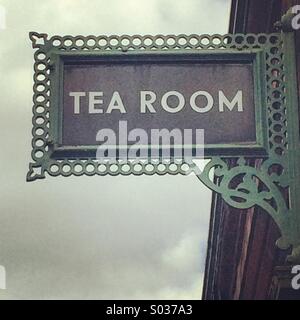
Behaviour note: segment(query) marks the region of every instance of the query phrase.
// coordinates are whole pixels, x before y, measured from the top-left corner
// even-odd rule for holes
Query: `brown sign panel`
[[[137,128],[142,128],[150,135],[150,129],[204,129],[205,145],[221,145],[225,144],[238,145],[250,145],[256,143],[255,101],[254,94],[253,63],[249,61],[245,62],[231,62],[171,61],[145,61],[116,61],[110,62],[93,60],[79,61],[65,61],[63,67],[63,81],[61,146],[91,146],[99,144],[96,140],[97,132],[102,129],[108,128],[118,132],[120,121],[127,121],[127,131]]]

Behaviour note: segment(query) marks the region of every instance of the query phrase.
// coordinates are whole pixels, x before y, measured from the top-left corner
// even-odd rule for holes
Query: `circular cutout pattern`
[[[260,34],[256,35],[252,34],[244,35],[239,34],[233,35],[170,35],[166,36],[160,35],[153,36],[149,35],[143,36],[138,35],[130,36],[101,36],[97,37],[91,36],[86,37],[82,36],[73,37],[69,36],[61,37],[55,36],[50,39],[54,51],[98,50],[125,51],[129,50],[182,49],[230,49],[239,50],[243,48],[263,48],[266,52],[266,71],[268,84],[267,95],[268,100],[269,142],[272,152],[278,156],[284,155],[287,145],[286,133],[285,96],[285,71],[283,65],[283,54],[280,36],[275,34],[269,35]],[[35,83],[33,130],[33,159],[39,161],[43,157],[48,147],[49,126],[49,112],[51,108],[49,100],[49,77],[51,65],[49,67],[49,57],[41,45],[35,53],[34,77]],[[83,174],[109,174],[113,175],[118,174],[163,174],[167,173],[174,174],[185,174],[190,171],[189,164],[145,162],[123,164],[99,164],[91,160],[75,159],[71,161],[63,160],[56,161],[59,163],[58,170],[65,174],[70,174],[74,172],[78,175]],[[51,169],[53,164],[49,165],[47,171],[54,173]]]

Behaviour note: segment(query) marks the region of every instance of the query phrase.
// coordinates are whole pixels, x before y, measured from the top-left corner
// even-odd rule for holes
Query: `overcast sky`
[[[7,290],[0,290],[0,299],[199,299],[201,295],[208,229],[211,195],[195,177],[172,176],[158,177],[103,177],[55,178],[49,177],[42,181],[26,183],[25,179],[30,159],[31,139],[33,52],[28,36],[29,31],[46,32],[51,36],[55,34],[64,35],[136,34],[227,33],[229,20],[230,0],[55,0],[0,0],[0,85],[0,130],[1,162],[0,185],[0,264],[6,268],[7,278]]]

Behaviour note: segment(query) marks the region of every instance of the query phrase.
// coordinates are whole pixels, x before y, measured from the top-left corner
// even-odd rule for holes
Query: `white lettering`
[[[69,96],[74,97],[74,114],[79,114],[80,112],[80,97],[82,97],[86,96],[86,93],[84,92],[71,92],[70,91]]]
[[[116,91],[114,92],[109,105],[107,109],[107,113],[111,113],[114,110],[119,110],[121,114],[122,113],[126,113],[126,111],[123,103],[119,93],[120,92]]]
[[[191,96],[190,100],[190,104],[193,110],[200,113],[205,113],[211,110],[213,106],[214,100],[213,102],[213,98],[208,92],[204,91],[197,91]],[[200,107],[196,105],[196,98],[199,96],[204,96],[207,100],[207,105],[204,107]]]
[[[156,112],[152,104],[154,103],[156,99],[156,95],[154,92],[150,91],[141,91],[140,94],[140,101],[141,113],[145,113],[147,112],[146,110],[148,109],[150,113],[156,113]],[[149,98],[149,99],[146,98],[150,97]]]
[[[182,110],[185,104],[185,100],[183,95],[180,93],[176,91],[169,91],[163,95],[161,102],[161,104],[164,110],[171,113],[176,113]],[[172,96],[176,96],[178,99],[178,103],[177,107],[170,107],[167,102],[168,98]]]
[[[242,112],[243,110],[243,95],[241,90],[237,91],[236,95],[235,96],[232,100],[231,102],[228,100],[222,90],[220,90],[219,93],[219,110],[220,112],[224,112],[224,104],[231,112],[235,106],[236,104],[238,107],[238,112]]]
[[[103,109],[97,108],[95,108],[95,105],[98,104],[102,104],[103,102],[103,100],[101,99],[96,99],[103,96],[103,92],[89,92],[89,113],[92,114],[96,114],[103,113]]]
[[[70,92],[69,96],[74,98],[74,114],[80,114],[82,106],[81,98],[86,96],[88,93],[88,114],[101,114],[106,113],[111,114],[114,110],[118,110],[122,114],[126,114],[127,112],[121,96],[118,91],[114,91],[111,98],[106,111],[103,108],[103,91],[97,92]],[[189,103],[190,107],[197,113],[208,113],[214,106],[214,98],[208,91],[196,91],[190,96]],[[164,93],[161,99],[161,108],[170,113],[179,113],[185,106],[185,98],[182,93],[175,91],[169,91]],[[243,112],[243,90],[238,90],[233,98],[228,99],[223,90],[218,91],[219,113],[228,110],[233,112],[236,108],[238,112]],[[153,105],[157,98],[156,93],[151,91],[140,91],[140,114],[153,113],[157,113]],[[202,104],[198,99],[202,96]],[[203,102],[203,98],[207,100]],[[174,99],[171,103],[170,99]]]

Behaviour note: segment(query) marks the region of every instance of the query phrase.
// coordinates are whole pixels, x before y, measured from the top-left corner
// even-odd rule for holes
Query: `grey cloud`
[[[1,73],[0,138],[1,151],[0,198],[0,265],[5,265],[7,272],[7,291],[0,291],[0,299],[50,299],[75,298],[79,299],[124,298],[130,299],[153,298],[200,298],[208,228],[211,193],[194,177],[104,177],[52,178],[32,183],[26,183],[25,178],[30,158],[31,140],[32,77],[33,53],[28,36],[29,31],[47,32],[50,36],[54,34],[157,34],[170,34],[212,32],[227,33],[229,1],[184,1],[184,9],[181,1],[149,0],[132,0],[126,1],[116,0],[106,1],[60,0],[44,1],[32,0],[26,1],[6,0],[0,2],[5,7],[7,16],[7,29],[0,31],[0,69]]]

